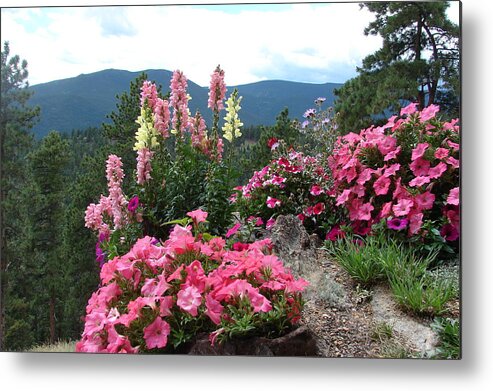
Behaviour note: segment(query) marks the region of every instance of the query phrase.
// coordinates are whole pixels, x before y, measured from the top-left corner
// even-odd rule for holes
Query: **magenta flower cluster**
[[[247,184],[236,189],[237,193],[232,196],[231,201],[237,203],[240,213],[245,216],[254,215],[260,216],[272,226],[278,214],[296,214],[308,229],[316,229],[321,226],[326,219],[326,215],[331,211],[329,176],[323,160],[320,156],[313,157],[292,150],[286,154],[272,160],[270,164],[254,174]]]
[[[301,293],[308,284],[304,279],[295,279],[276,256],[271,254],[272,245],[269,239],[227,248],[224,238],[216,237],[206,240],[201,234],[192,234],[192,227],[175,225],[168,240],[161,244],[155,239],[148,236],[138,240],[129,252],[104,264],[100,274],[101,285],[88,302],[82,339],[75,345],[78,352],[136,353],[153,351],[175,345],[177,336],[187,333],[186,325],[195,321],[202,326],[202,330],[210,332],[211,344],[235,324],[237,314],[257,319],[273,311],[281,311],[287,322],[294,324],[300,319],[301,304]],[[204,221],[208,213],[199,210],[188,213],[196,226]]]
[[[444,238],[450,241],[456,240],[459,235],[459,148],[459,132],[458,119],[443,123],[435,117],[440,107],[431,105],[419,113],[414,103],[402,109],[400,115],[391,117],[384,126],[372,126],[363,130],[359,134],[351,133],[338,139],[332,155],[328,159],[334,182],[336,193],[336,205],[346,207],[351,223],[363,233],[368,233],[374,223],[386,218],[388,228],[397,231],[407,231],[408,236],[424,234],[423,227],[425,221],[440,219]]]

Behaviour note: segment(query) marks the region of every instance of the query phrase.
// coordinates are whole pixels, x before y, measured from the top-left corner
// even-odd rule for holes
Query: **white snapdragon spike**
[[[241,137],[242,133],[241,133],[240,129],[243,125],[239,118],[238,113],[241,108],[240,104],[242,99],[243,98],[238,96],[238,91],[235,89],[226,102],[226,116],[224,117],[225,123],[222,129],[224,138],[228,140],[229,142],[233,142],[233,139]]]

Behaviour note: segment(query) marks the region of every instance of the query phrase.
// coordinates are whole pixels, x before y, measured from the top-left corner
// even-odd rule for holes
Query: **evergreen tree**
[[[64,271],[66,264],[61,252],[63,219],[66,188],[66,178],[63,171],[69,160],[69,146],[67,141],[62,139],[59,133],[51,131],[42,141],[37,149],[30,154],[29,159],[32,174],[37,196],[33,199],[31,216],[32,226],[32,251],[33,257],[37,258],[36,265],[40,277],[32,288],[34,307],[36,340],[48,340],[52,344],[61,333],[57,320],[62,318],[63,302],[67,294],[67,286]]]
[[[388,110],[395,112],[399,110],[403,101],[417,102],[420,110],[431,104],[439,104],[449,110],[449,115],[454,116],[458,114],[459,78],[459,27],[447,19],[446,12],[449,2],[375,2],[360,4],[374,14],[375,18],[364,31],[365,35],[380,35],[383,39],[383,47],[365,58],[361,68],[357,68],[359,75],[347,82],[334,93],[338,96],[335,107],[339,115],[339,122],[344,132],[357,131],[378,118],[387,118]]]
[[[6,329],[6,307],[9,300],[5,293],[9,290],[8,269],[15,269],[15,265],[21,256],[12,242],[19,237],[22,228],[17,217],[20,194],[26,183],[26,162],[25,158],[32,145],[33,139],[29,131],[39,116],[39,108],[28,106],[28,100],[32,94],[27,90],[28,86],[27,78],[28,74],[26,60],[21,60],[18,55],[10,56],[9,42],[5,42],[1,56],[0,142],[0,265],[0,350],[5,349]],[[25,324],[16,324],[16,330],[25,330]],[[25,305],[21,303],[20,308]]]

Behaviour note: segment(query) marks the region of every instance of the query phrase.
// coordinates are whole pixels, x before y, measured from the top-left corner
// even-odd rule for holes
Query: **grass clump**
[[[351,277],[359,282],[364,286],[368,286],[381,279],[385,276],[383,267],[379,259],[379,254],[381,246],[377,237],[369,237],[365,240],[358,238],[357,239],[347,237],[334,242],[326,242],[326,249],[329,253],[348,273]]]
[[[49,344],[37,345],[29,349],[29,352],[39,352],[54,353],[71,352],[75,352],[75,348],[76,342],[74,341],[59,341],[54,344]]]
[[[446,311],[445,304],[454,297],[455,293],[452,283],[447,279],[434,278],[427,270],[428,266],[435,260],[437,253],[431,253],[427,257],[423,258],[418,257],[412,248],[400,247],[399,256],[401,258],[390,266],[385,268],[390,287],[397,302],[404,308],[417,314],[424,315],[434,315],[441,314]]]

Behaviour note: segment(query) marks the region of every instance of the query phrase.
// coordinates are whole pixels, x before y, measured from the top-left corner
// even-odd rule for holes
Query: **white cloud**
[[[28,60],[31,84],[69,77],[109,68],[127,69],[134,71],[146,69],[181,69],[192,80],[202,85],[208,84],[210,74],[218,63],[226,72],[226,80],[229,85],[248,83],[264,79],[284,79],[311,82],[342,82],[355,75],[355,68],[365,56],[380,47],[380,38],[363,36],[363,29],[373,17],[365,10],[360,10],[357,3],[338,3],[324,5],[294,4],[289,7],[281,6],[277,12],[273,6],[261,11],[242,6],[242,12],[226,13],[223,7],[197,7],[187,6],[98,8],[94,7],[2,9],[2,38],[11,41],[11,51]]]

